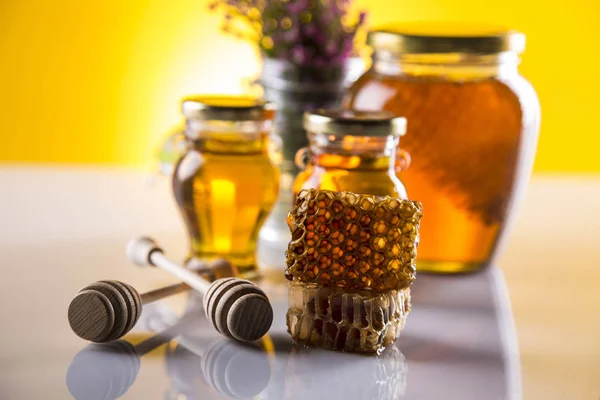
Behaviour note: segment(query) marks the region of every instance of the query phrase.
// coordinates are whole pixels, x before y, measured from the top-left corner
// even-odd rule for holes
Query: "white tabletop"
[[[266,289],[275,307],[275,321],[266,345],[274,344],[274,351],[240,347],[220,338],[206,326],[200,316],[174,340],[139,358],[139,365],[114,348],[90,347],[70,331],[65,314],[70,299],[83,285],[99,279],[117,279],[131,284],[141,291],[157,288],[175,281],[160,270],[143,270],[130,265],[123,255],[126,241],[143,233],[155,237],[173,259],[183,259],[187,244],[182,224],[171,199],[167,180],[153,187],[144,187],[141,172],[114,169],[72,169],[53,167],[8,167],[0,169],[1,206],[0,211],[0,267],[4,278],[0,280],[1,306],[0,399],[69,398],[69,389],[93,399],[125,391],[123,398],[141,399],[210,398],[249,395],[264,399],[322,398],[392,398],[415,399],[520,399],[522,382],[517,343],[503,274],[497,267],[480,274],[452,277],[419,275],[413,291],[413,310],[398,344],[377,358],[313,350],[293,349],[285,328],[286,288],[279,271],[268,271]],[[175,322],[190,305],[187,295],[181,295],[146,307],[137,331],[124,338],[136,344]],[[555,395],[543,398],[570,398],[569,387],[562,384],[563,393],[555,390],[560,384],[551,380],[528,382],[527,368],[543,376],[539,369],[523,362],[526,399],[548,391]],[[530,344],[530,329],[543,334],[544,328],[527,322],[533,315],[517,323],[517,329],[526,331],[527,348],[521,347],[521,353],[547,355],[538,351],[551,340],[541,337],[537,346]],[[507,266],[514,251],[527,247],[515,245],[513,239],[501,264],[507,275],[532,276]],[[513,238],[529,237],[534,228],[520,220]],[[532,302],[522,301],[528,292],[517,283],[517,313]],[[113,378],[108,372],[121,369],[128,378]],[[529,288],[531,296],[543,288],[533,282]],[[520,259],[533,259],[530,253],[520,253]],[[115,389],[106,389],[109,381]]]

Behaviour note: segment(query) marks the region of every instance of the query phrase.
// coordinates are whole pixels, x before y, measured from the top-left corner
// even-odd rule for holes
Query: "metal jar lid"
[[[192,96],[184,98],[181,103],[181,110],[184,117],[191,120],[210,120],[233,121],[259,121],[273,118],[275,110],[274,105],[261,99],[253,97],[243,96],[209,95],[202,95],[200,96]]]
[[[309,132],[321,133],[339,136],[351,135],[354,136],[368,136],[373,137],[390,136],[403,136],[406,132],[406,118],[402,117],[397,117],[393,113],[384,111],[372,111],[341,109],[321,109],[304,113],[303,128]]]
[[[519,32],[498,27],[472,24],[443,22],[412,22],[383,26],[370,32],[366,42],[377,51],[385,51],[402,54],[441,54],[456,53],[479,54],[494,54],[506,52],[522,53],[525,48],[525,35]]]

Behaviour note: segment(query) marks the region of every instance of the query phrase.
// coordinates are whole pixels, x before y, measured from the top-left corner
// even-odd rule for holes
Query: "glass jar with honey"
[[[406,117],[410,123],[402,146],[412,155],[411,169],[399,175],[413,197],[422,202],[428,216],[421,223],[421,243],[419,249],[419,270],[443,273],[454,273],[480,270],[494,261],[511,216],[532,168],[539,128],[539,104],[534,88],[518,73],[519,55],[524,49],[524,35],[510,30],[461,24],[444,24],[406,23],[375,30],[368,35],[368,43],[373,47],[372,66],[348,91],[343,102],[344,106],[377,111],[386,110]]]
[[[396,172],[407,167],[410,159],[407,153],[398,149],[399,139],[406,131],[406,119],[387,112],[374,112],[354,110],[334,110],[320,110],[304,113],[304,127],[307,132],[309,146],[300,150],[296,156],[296,162],[303,171],[297,176],[293,186],[295,196],[303,189],[313,188],[337,191],[350,191],[356,193],[407,198],[405,187],[398,178]]]
[[[275,112],[270,104],[253,98],[230,96],[200,96],[183,99],[182,112],[186,120],[185,136],[188,143],[188,150],[179,160],[173,173],[172,184],[174,196],[181,212],[191,240],[191,250],[187,265],[192,267],[198,259],[226,258],[236,265],[242,276],[249,277],[257,274],[255,255],[258,232],[277,198],[279,177],[279,172],[269,156],[269,131]]]

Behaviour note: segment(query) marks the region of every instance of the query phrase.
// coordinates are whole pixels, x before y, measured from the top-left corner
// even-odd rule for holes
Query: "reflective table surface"
[[[135,393],[136,386],[147,384],[135,380],[141,370],[162,368],[168,382],[141,389],[145,392],[153,390],[153,398],[174,399],[252,398],[263,399],[440,399],[519,399],[519,375],[509,317],[505,310],[502,278],[496,269],[485,273],[461,278],[421,276],[414,288],[413,307],[405,331],[395,345],[389,346],[379,357],[294,347],[286,331],[287,289],[284,283],[262,283],[274,306],[275,321],[270,333],[258,342],[245,345],[220,337],[208,323],[202,310],[201,296],[193,293],[184,296],[185,310],[180,314],[164,303],[152,303],[145,308],[136,330],[117,343],[85,345],[75,353],[65,373],[68,390],[75,399],[111,399]]]
[[[3,274],[0,284],[2,328],[0,332],[0,399],[203,399],[236,398],[276,399],[521,399],[521,380],[514,328],[503,276],[496,267],[479,274],[450,277],[419,274],[413,289],[413,308],[401,338],[379,356],[365,356],[294,347],[286,330],[287,288],[282,269],[267,270],[262,285],[274,305],[275,319],[269,335],[254,344],[242,345],[223,338],[209,327],[200,308],[199,294],[182,294],[145,306],[138,326],[120,341],[102,345],[86,343],[71,332],[66,317],[67,307],[74,294],[87,283],[104,279],[116,279],[133,285],[140,293],[177,282],[162,270],[136,268],[127,261],[123,251],[128,239],[145,233],[155,237],[172,259],[184,259],[187,245],[184,230],[166,189],[143,189],[137,173],[126,174],[109,172],[31,173],[26,170],[19,174],[1,175],[3,186],[12,188],[0,211],[4,225],[0,232],[0,262]]]

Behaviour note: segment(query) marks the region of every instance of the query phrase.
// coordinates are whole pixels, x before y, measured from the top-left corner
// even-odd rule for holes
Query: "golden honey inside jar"
[[[398,148],[400,137],[406,133],[406,119],[387,112],[374,112],[355,110],[334,110],[308,111],[304,117],[304,125],[309,141],[309,147],[300,150],[296,157],[296,162],[300,168],[304,169],[296,178],[293,188],[296,196],[302,189],[315,188],[336,191],[348,191],[383,196],[389,196],[406,199],[407,195],[404,186],[397,176],[397,172],[407,167],[410,162],[408,154]]]
[[[452,23],[415,22],[393,24],[376,29],[369,34],[368,43],[373,49],[372,64],[369,70],[357,80],[345,95],[343,106],[378,111],[386,110],[406,117],[409,122],[407,133],[401,144],[412,155],[413,161],[409,170],[399,174],[412,196],[423,202],[428,215],[421,227],[423,243],[420,249],[419,270],[440,273],[459,273],[479,270],[494,262],[514,209],[522,195],[522,189],[532,168],[540,120],[539,103],[534,89],[518,72],[520,56],[525,47],[525,36],[521,33],[500,27]]]
[[[186,139],[188,143],[188,150],[178,162],[173,175],[173,191],[191,239],[189,265],[193,265],[198,259],[226,258],[236,265],[241,274],[248,277],[256,274],[257,270],[255,255],[258,232],[276,200],[278,191],[279,172],[269,157],[269,133],[274,111],[271,105],[255,98],[231,96],[200,96],[183,99],[182,112],[186,119]]]

